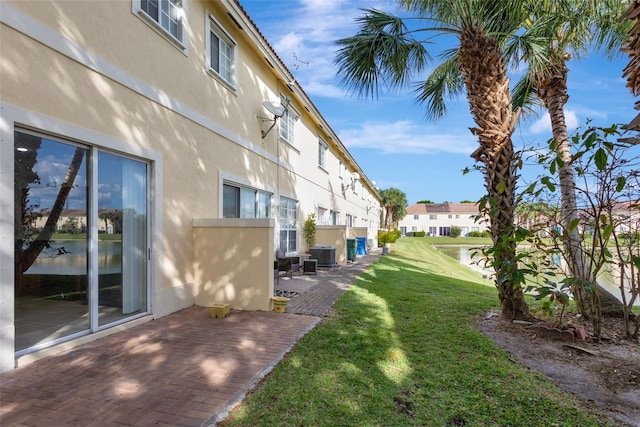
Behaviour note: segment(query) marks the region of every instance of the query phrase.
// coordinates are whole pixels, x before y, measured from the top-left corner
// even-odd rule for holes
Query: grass
[[[87,233],[77,233],[73,234],[69,233],[54,233],[51,238],[51,240],[85,240],[87,237]],[[98,233],[98,240],[119,240],[123,239],[121,234],[110,234]]]
[[[493,243],[490,238],[474,237],[460,237],[454,238],[446,236],[427,236],[429,237],[419,238],[408,237],[402,239],[423,239],[430,244],[435,245],[471,245],[480,247],[481,246],[489,246]]]
[[[575,426],[601,426],[595,413],[578,407],[573,397],[561,391],[542,375],[528,371],[472,326],[477,318],[499,304],[493,286],[483,286],[481,276],[461,266],[454,260],[433,249],[427,239],[401,239],[393,245],[393,254],[382,257],[364,273],[335,304],[336,315],[326,319],[299,342],[291,353],[280,363],[255,392],[220,425],[225,427],[267,425],[290,426]]]

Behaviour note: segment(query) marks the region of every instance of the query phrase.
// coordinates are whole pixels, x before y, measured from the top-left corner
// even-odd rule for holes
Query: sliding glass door
[[[125,318],[133,314],[146,312],[147,303],[147,218],[147,167],[146,163],[108,153],[100,152],[98,156],[98,211],[100,221],[104,223],[104,229],[98,234],[98,257],[100,261],[98,268],[99,286],[98,299],[99,321],[100,326]]]
[[[86,224],[88,200],[88,190],[86,185],[88,148],[54,140],[24,132],[16,132],[14,156],[15,239],[14,264],[16,350],[37,346],[89,329],[87,235]]]
[[[101,151],[93,147],[26,131],[15,131],[14,173],[15,221],[14,260],[16,352],[26,352],[97,330],[147,312],[148,278],[148,164],[143,161]]]

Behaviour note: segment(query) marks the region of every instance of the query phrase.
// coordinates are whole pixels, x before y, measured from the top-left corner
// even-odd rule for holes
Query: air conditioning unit
[[[335,247],[329,246],[315,246],[310,249],[310,258],[318,261],[317,265],[323,267],[332,267],[336,265],[336,251]]]

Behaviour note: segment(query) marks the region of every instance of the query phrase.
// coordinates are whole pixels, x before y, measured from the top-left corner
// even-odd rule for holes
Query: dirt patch
[[[499,346],[515,356],[522,364],[547,376],[560,388],[573,394],[586,406],[599,408],[614,425],[640,427],[640,345],[623,339],[619,332],[623,331],[620,319],[606,319],[603,328],[603,340],[598,343],[577,341],[573,343],[541,337],[531,326],[511,323],[490,314],[478,321],[478,328]]]

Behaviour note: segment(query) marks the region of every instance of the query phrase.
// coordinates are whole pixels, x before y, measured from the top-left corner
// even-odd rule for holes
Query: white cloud
[[[538,134],[552,131],[550,116],[548,112],[545,112],[542,116],[531,125],[529,129],[531,133]],[[577,115],[575,111],[571,110],[565,110],[565,117],[567,129],[569,131],[576,129],[579,126],[580,122]]]
[[[385,153],[436,154],[444,152],[470,155],[477,147],[477,143],[470,134],[447,134],[439,133],[428,126],[422,126],[407,120],[391,122],[364,122],[357,128],[343,130],[337,134],[345,146],[350,149],[356,147],[365,148]]]
[[[294,32],[289,32],[277,40],[273,47],[280,54],[285,54],[289,55],[293,52],[300,51],[304,47],[303,38],[301,35]]]
[[[286,28],[278,27],[270,27],[263,30],[277,53],[309,95],[321,97],[330,97],[343,96],[343,91],[336,86],[335,79],[335,67],[333,63],[337,47],[334,41],[353,34],[356,30],[355,18],[362,14],[361,7],[374,7],[381,8],[385,5],[383,0],[370,0],[358,2],[350,0],[302,0],[299,8],[291,8]]]

